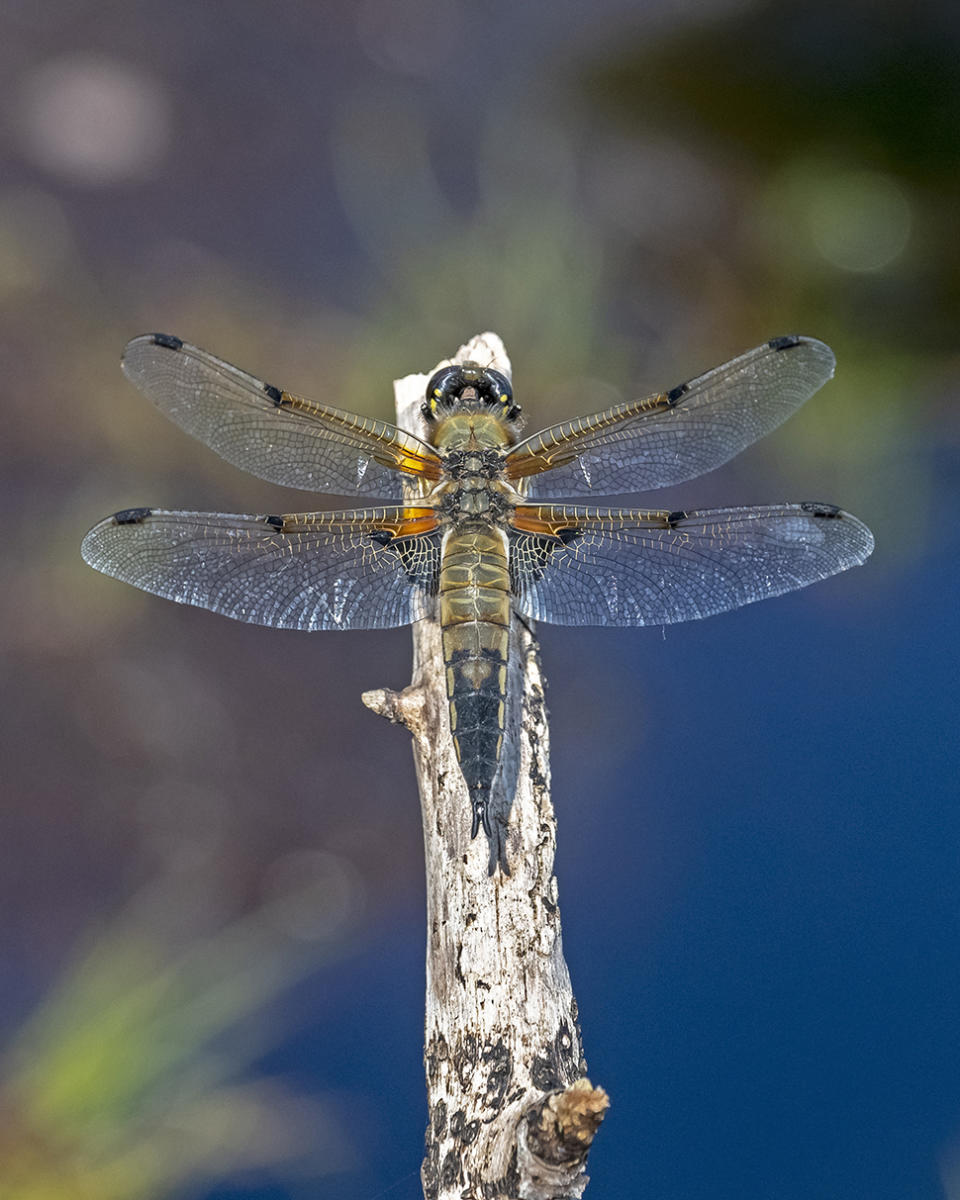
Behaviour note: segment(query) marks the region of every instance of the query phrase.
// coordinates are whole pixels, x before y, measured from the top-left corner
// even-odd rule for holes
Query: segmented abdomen
[[[481,823],[489,834],[488,802],[491,785],[499,762],[504,728],[510,615],[510,583],[504,538],[495,526],[482,524],[462,526],[449,535],[443,553],[440,576],[440,617],[451,728],[460,765],[469,788],[473,809],[473,836]]]

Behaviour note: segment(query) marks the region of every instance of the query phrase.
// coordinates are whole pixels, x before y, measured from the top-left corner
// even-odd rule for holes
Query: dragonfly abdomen
[[[499,764],[505,720],[507,668],[511,606],[509,573],[504,538],[496,526],[462,525],[449,535],[443,552],[440,576],[440,618],[451,729],[459,762],[471,795],[474,837],[481,823],[489,834],[489,793]]]

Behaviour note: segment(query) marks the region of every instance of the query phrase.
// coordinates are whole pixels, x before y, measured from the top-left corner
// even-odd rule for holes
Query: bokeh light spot
[[[902,254],[909,240],[912,218],[910,203],[900,185],[887,175],[871,171],[840,172],[822,182],[822,186],[811,195],[808,213],[809,227],[814,244],[824,258],[840,269],[857,272],[880,271]]]
[[[85,55],[73,55],[46,62],[29,74],[21,84],[17,120],[23,153],[50,172],[85,185],[103,185],[150,176],[162,159],[169,143],[170,106],[160,85],[143,71],[109,59]]]

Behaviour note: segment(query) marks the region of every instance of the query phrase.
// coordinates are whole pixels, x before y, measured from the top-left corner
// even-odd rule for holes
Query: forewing
[[[429,446],[392,425],[305,400],[265,382],[171,335],[151,334],[133,339],[125,349],[121,366],[133,384],[179,426],[233,464],[270,482],[316,492],[404,499],[413,475],[431,481],[440,477],[440,462]]]
[[[566,625],[636,626],[667,624],[709,616],[812,584],[865,561],[873,549],[873,535],[858,519],[828,504],[805,503],[676,513],[553,506],[518,506],[510,546],[512,582],[518,611],[530,618]]]
[[[649,398],[616,406],[598,414],[555,425],[519,443],[507,457],[506,472],[531,498],[554,499],[592,495],[615,495],[658,488],[691,479],[719,466],[778,426],[833,376],[835,361],[830,347],[815,339],[793,336],[774,339],[687,383]]]
[[[93,527],[83,540],[82,555],[90,566],[139,588],[177,602],[199,606],[248,623],[301,630],[386,628],[404,625],[429,614],[437,587],[440,557],[440,536],[432,509],[407,507],[279,516],[260,516],[133,509],[118,513]]]

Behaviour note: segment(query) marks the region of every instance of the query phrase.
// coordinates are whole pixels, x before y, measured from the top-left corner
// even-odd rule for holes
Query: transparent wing
[[[440,463],[430,446],[388,424],[308,401],[265,382],[172,335],[150,334],[133,339],[125,349],[121,366],[132,383],[180,427],[233,464],[269,482],[316,492],[403,499],[412,475],[431,480],[439,478]]]
[[[873,535],[855,516],[819,502],[675,513],[557,506],[519,506],[511,533],[511,570],[517,610],[530,618],[566,625],[635,626],[665,624],[705,617],[809,585],[864,562],[873,550]]]
[[[687,383],[649,398],[616,406],[598,414],[555,425],[517,444],[506,459],[507,478],[525,483],[528,498],[556,499],[592,495],[613,495],[647,490],[682,482],[716,468],[781,424],[833,375],[835,360],[830,348],[815,339],[793,336],[774,339]]]
[[[440,557],[440,540],[434,512],[427,508],[382,508],[365,510],[281,516],[258,516],[135,509],[115,514],[92,528],[82,543],[83,558],[95,569],[168,599],[208,609],[248,623],[303,630],[388,628],[407,624],[428,614],[436,591]]]

